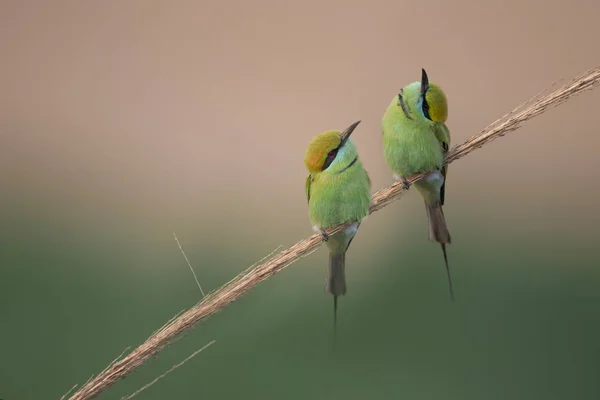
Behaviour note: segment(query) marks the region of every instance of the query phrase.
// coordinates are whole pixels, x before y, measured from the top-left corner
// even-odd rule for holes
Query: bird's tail
[[[446,224],[442,206],[439,201],[431,205],[425,203],[429,225],[429,240],[440,243],[443,253],[446,269],[451,299],[454,302],[454,295],[452,286],[452,282],[446,251],[446,244],[451,244],[451,237]]]
[[[329,262],[328,277],[326,283],[325,290],[333,295],[334,319],[334,341],[335,339],[335,334],[337,319],[337,304],[338,296],[346,294],[345,265],[345,251],[339,251],[331,250],[329,256]]]
[[[345,266],[345,251],[336,252],[334,251],[330,251],[329,258],[329,263],[328,278],[326,284],[325,290],[335,296],[346,294]]]
[[[333,340],[335,345],[337,317],[337,309],[338,297],[346,294],[345,263],[345,255],[353,239],[361,222],[356,222],[348,228],[329,237],[327,244],[329,251],[329,260],[328,275],[325,287],[325,291],[331,293],[333,296],[334,319],[333,324],[334,331]]]
[[[425,203],[429,224],[429,239],[443,244],[451,244],[451,237],[447,227],[443,211],[442,205],[438,202],[432,205]]]

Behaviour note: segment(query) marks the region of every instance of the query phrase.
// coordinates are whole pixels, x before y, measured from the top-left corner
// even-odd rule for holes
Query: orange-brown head
[[[422,101],[421,106],[424,117],[434,122],[446,123],[448,115],[448,104],[447,99],[443,91],[437,84],[429,83],[428,77],[426,71],[422,68],[422,76],[420,88]]]
[[[412,120],[425,120],[438,123],[445,123],[448,116],[448,104],[446,96],[440,87],[434,83],[430,83],[426,72],[423,68],[421,81],[414,82],[402,88],[395,101],[397,109],[402,111],[405,117]]]
[[[314,137],[309,145],[305,155],[304,162],[310,173],[318,173],[329,169],[330,168],[335,169],[336,160],[356,156],[356,149],[353,143],[349,140],[350,136],[361,121],[357,121],[342,132],[333,130],[326,131]]]

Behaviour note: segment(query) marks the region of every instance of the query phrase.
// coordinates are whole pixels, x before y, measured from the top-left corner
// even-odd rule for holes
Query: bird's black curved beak
[[[427,91],[429,88],[429,83],[428,76],[425,70],[422,68],[421,88],[421,94],[424,95]]]
[[[351,125],[345,130],[342,133],[340,138],[341,140],[340,146],[342,146],[347,140],[355,129],[360,123],[362,121],[358,120],[360,121],[357,121]]]

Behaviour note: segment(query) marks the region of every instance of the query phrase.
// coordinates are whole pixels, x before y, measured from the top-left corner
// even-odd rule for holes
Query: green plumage
[[[319,231],[349,222],[354,222],[351,226],[329,237],[324,236],[329,252],[329,261],[328,276],[325,287],[326,291],[334,295],[334,318],[337,305],[337,296],[346,294],[345,265],[345,254],[358,229],[360,222],[369,213],[371,181],[359,158],[355,145],[348,137],[358,122],[344,132],[334,131],[325,132],[314,138],[310,145],[305,158],[305,163],[310,172],[305,184],[305,190],[309,208],[309,218],[314,228]]]
[[[384,114],[382,121],[382,126],[385,161],[392,171],[400,177],[408,177],[420,172],[441,169],[445,153],[449,147],[450,141],[449,130],[444,123],[433,122],[427,119],[418,111],[419,103],[419,93],[420,83],[416,82],[403,89],[403,99],[409,111],[405,114],[402,107],[398,103],[398,96],[394,98]]]
[[[423,198],[429,223],[429,239],[441,244],[447,269],[451,298],[454,299],[445,246],[452,242],[446,223],[442,207],[445,201],[445,187],[448,167],[443,165],[444,157],[450,146],[450,133],[445,123],[447,116],[447,101],[445,95],[439,86],[428,82],[427,75],[424,70],[421,82],[414,82],[404,87],[387,108],[382,120],[382,129],[385,161],[397,177],[404,179],[418,173],[433,171],[430,175],[416,182],[415,186]]]
[[[312,224],[323,229],[335,226],[348,221],[359,221],[367,215],[370,202],[370,179],[360,160],[356,159],[352,166],[344,170],[331,166],[332,171],[327,170],[314,174],[309,175],[306,182],[307,199],[309,204],[309,216]],[[343,150],[344,154],[338,154],[338,159],[334,162],[343,167],[350,165],[357,155],[352,142],[347,142]],[[348,151],[350,147],[355,151]]]

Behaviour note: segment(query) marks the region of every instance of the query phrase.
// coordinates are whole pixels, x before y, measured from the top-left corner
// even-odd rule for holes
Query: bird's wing
[[[437,139],[440,143],[444,156],[445,156],[449,149],[450,145],[450,132],[447,126],[443,123],[439,123],[434,125],[434,133]],[[440,199],[441,205],[444,205],[445,195],[445,190],[448,167],[447,165],[444,165],[441,170],[441,172],[444,178],[444,183],[440,190]]]
[[[309,174],[306,179],[305,186],[305,191],[308,204],[310,200],[310,189],[312,181],[312,174]]]

